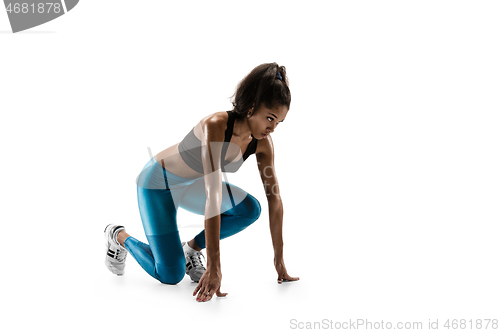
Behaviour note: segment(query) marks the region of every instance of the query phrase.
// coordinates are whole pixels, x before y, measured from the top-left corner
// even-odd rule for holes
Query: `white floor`
[[[318,329],[331,329],[329,325],[354,323],[360,320],[369,321],[374,325],[403,322],[420,322],[425,330],[430,320],[439,320],[442,326],[446,319],[464,319],[491,318],[498,314],[498,269],[492,263],[496,255],[491,253],[482,258],[464,258],[457,260],[436,254],[433,259],[429,245],[410,251],[413,241],[399,251],[382,246],[369,251],[371,243],[366,243],[363,249],[334,237],[335,243],[318,246],[318,242],[328,241],[328,237],[319,236],[311,238],[313,232],[302,233],[308,243],[297,242],[293,238],[288,242],[287,263],[290,274],[300,276],[300,282],[276,284],[271,252],[264,233],[266,226],[261,220],[256,226],[221,242],[223,273],[223,291],[230,294],[225,298],[216,298],[206,303],[197,303],[192,295],[195,285],[187,276],[178,286],[163,285],[147,275],[132,258],[128,258],[126,274],[122,278],[109,273],[103,263],[102,228],[92,228],[82,233],[78,247],[63,242],[47,244],[33,253],[38,259],[34,262],[26,260],[22,270],[10,273],[2,278],[3,299],[7,307],[2,325],[13,327],[15,332],[30,332],[42,327],[52,332],[118,332],[204,330],[210,332],[252,332],[259,329],[281,332],[303,328],[316,324]],[[252,246],[248,245],[236,251],[241,242],[249,242],[260,236],[261,241]],[[57,251],[63,252],[57,259],[48,255]],[[183,234],[193,233],[192,228],[180,229]],[[367,328],[360,323],[359,330]]]

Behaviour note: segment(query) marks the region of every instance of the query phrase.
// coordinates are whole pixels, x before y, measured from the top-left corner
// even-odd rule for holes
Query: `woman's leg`
[[[181,281],[184,276],[186,265],[186,261],[178,233],[176,218],[177,210],[179,206],[197,214],[204,215],[206,199],[204,178],[191,181],[168,173],[168,177],[164,170],[159,163],[152,159],[145,167],[138,178],[137,189],[140,214],[149,245],[141,242],[127,234],[120,234],[120,239],[125,247],[147,273],[162,283],[175,284]],[[259,202],[252,196],[234,185],[223,182],[223,195],[221,209],[221,220],[220,239],[226,238],[244,229],[260,217],[261,208]],[[205,248],[205,234],[203,230],[190,243],[196,242],[198,249]],[[127,237],[123,241],[121,237]]]
[[[261,213],[261,207],[259,201],[254,197],[238,187],[229,183],[223,182],[223,191],[221,209],[221,216],[220,239],[231,236],[243,230],[258,219]],[[201,178],[189,186],[179,206],[198,215],[205,215],[205,209],[206,197],[204,179]],[[203,230],[188,243],[193,244],[197,247],[191,246],[197,250],[205,248],[205,231]]]
[[[177,284],[183,279],[185,272],[185,258],[176,224],[176,216],[177,210],[173,203],[169,190],[151,190],[142,188],[138,188],[138,197],[140,213],[146,235],[149,245],[139,241],[133,237],[127,237],[124,243],[125,247],[147,273],[164,284]]]
[[[159,163],[152,159],[145,167],[138,178],[137,189],[138,201],[140,214],[146,236],[149,244],[144,243],[126,234],[119,233],[119,238],[123,241],[123,245],[145,271],[154,278],[165,284],[176,284],[183,279],[185,272],[185,258],[178,232],[176,219],[177,211],[176,204],[187,188],[175,182],[183,180],[170,175],[168,181],[165,171]],[[174,185],[175,190],[171,190],[169,185]],[[126,237],[125,241],[121,237]]]

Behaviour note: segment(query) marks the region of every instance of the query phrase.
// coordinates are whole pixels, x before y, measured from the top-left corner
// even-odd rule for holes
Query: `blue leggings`
[[[137,179],[137,189],[139,209],[144,229],[149,245],[139,241],[132,237],[128,237],[125,242],[125,247],[147,273],[164,284],[177,284],[182,280],[185,274],[185,259],[177,227],[176,217],[178,206],[197,214],[204,215],[206,198],[204,178],[190,179],[183,178],[169,172],[160,165],[153,157],[144,167]],[[220,239],[226,238],[243,230],[259,218],[261,211],[261,207],[258,200],[243,190],[231,184],[223,182],[223,191],[221,209]],[[205,233],[203,229],[194,239],[199,248],[205,248]]]

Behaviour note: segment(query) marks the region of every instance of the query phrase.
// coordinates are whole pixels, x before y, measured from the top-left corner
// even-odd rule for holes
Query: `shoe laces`
[[[115,228],[115,229],[113,232],[113,239],[117,245],[115,249],[116,256],[115,259],[120,263],[125,261],[128,251],[119,243],[118,244],[117,236],[120,231],[125,230],[126,229],[120,228]]]
[[[192,263],[194,269],[198,267],[200,267],[204,268],[203,263],[201,257],[202,257],[205,259],[204,255],[199,251],[197,251],[191,255],[188,255]]]
[[[118,247],[115,252],[116,252],[116,260],[119,262],[124,262],[126,258],[127,252],[129,252],[125,249],[121,249],[123,248]]]

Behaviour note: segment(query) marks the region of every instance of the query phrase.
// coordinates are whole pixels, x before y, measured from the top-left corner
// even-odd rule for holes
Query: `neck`
[[[236,119],[234,124],[233,131],[233,135],[235,135],[239,137],[244,140],[250,138],[251,138],[251,131],[249,127],[247,118],[242,118],[244,119]]]

